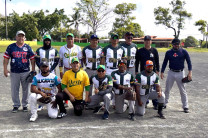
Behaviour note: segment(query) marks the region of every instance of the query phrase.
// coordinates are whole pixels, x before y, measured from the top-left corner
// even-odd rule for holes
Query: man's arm
[[[138,102],[138,105],[140,106],[144,105],[143,104],[140,97],[140,84],[135,84],[136,97]]]
[[[75,98],[70,92],[67,88],[67,86],[63,84],[61,84],[61,86],[64,92],[70,97],[70,101],[73,102],[75,101]]]
[[[35,59],[34,58],[29,61],[31,61],[32,71],[35,71]]]
[[[36,85],[31,85],[31,92],[34,93],[42,95],[41,96],[46,98],[48,96],[46,94],[39,89],[38,90]]]
[[[159,76],[160,67],[159,62],[159,55],[157,49],[155,49],[155,62],[156,72]]]
[[[135,65],[135,73],[138,74],[138,69],[140,60],[139,55],[139,50],[137,48],[136,55],[135,60],[136,58]]]
[[[168,60],[168,56],[167,51],[162,65],[161,74],[161,79],[165,78],[164,77],[164,72],[167,65]]]
[[[9,59],[8,58],[4,58],[3,62],[4,70],[4,76],[7,77],[8,77],[8,74],[9,72],[7,68],[9,61]]]
[[[59,59],[59,57],[55,57],[54,60],[54,62],[50,70],[51,73],[54,69],[55,69],[59,62],[60,57]]]

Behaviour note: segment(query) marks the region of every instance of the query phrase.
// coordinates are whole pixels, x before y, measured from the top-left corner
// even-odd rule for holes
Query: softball
[[[7,73],[7,77],[11,76],[10,75],[10,73]]]

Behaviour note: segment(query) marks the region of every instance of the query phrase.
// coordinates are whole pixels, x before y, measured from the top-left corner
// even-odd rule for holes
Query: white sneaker
[[[30,122],[32,122],[36,121],[37,117],[38,119],[38,114],[32,114],[30,118]]]
[[[42,104],[41,106],[40,104],[37,109],[38,112],[42,110],[43,108]]]

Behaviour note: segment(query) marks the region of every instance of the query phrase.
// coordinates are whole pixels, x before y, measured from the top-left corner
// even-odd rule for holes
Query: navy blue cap
[[[176,38],[172,40],[172,44],[179,45],[180,44],[180,40],[177,38]]]
[[[125,36],[126,34],[126,36],[129,35],[133,36],[135,35],[131,32],[126,32]]]
[[[94,35],[91,35],[90,39],[99,39],[99,38],[96,34],[92,34]]]
[[[144,40],[151,40],[151,36],[147,35],[144,37]]]

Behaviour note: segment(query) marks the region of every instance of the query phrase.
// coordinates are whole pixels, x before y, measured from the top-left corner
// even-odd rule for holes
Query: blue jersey
[[[25,44],[24,45],[20,47],[15,44],[17,43],[14,43],[8,46],[4,55],[4,58],[10,59],[11,57],[10,68],[11,72],[13,73],[17,73],[28,72],[30,70],[30,66],[29,59],[34,59],[35,56],[33,52],[31,47],[29,45]]]

